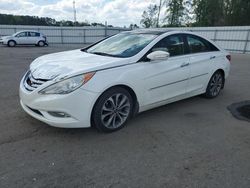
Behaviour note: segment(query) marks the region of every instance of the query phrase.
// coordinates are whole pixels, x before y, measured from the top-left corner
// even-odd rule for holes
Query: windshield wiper
[[[106,53],[102,52],[88,52],[90,53],[98,55],[106,56],[115,57],[119,57],[119,56]]]

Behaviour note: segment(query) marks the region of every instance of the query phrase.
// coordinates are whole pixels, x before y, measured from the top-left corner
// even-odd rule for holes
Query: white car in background
[[[219,95],[224,86],[225,80],[229,73],[231,56],[224,50],[211,41],[191,32],[177,31],[170,31],[155,29],[153,30],[137,30],[120,33],[83,49],[80,49],[41,56],[32,62],[29,69],[22,79],[20,85],[20,103],[24,110],[33,117],[53,126],[66,128],[89,127],[92,125],[102,131],[109,132],[122,128],[130,117],[137,113],[176,101],[197,95],[202,94],[208,98],[213,98]]]
[[[42,47],[49,44],[47,42],[46,36],[40,33],[41,32],[33,31],[20,31],[10,36],[4,36],[0,38],[0,43],[5,44],[3,45],[8,45],[9,47],[13,47],[17,45],[34,45]]]

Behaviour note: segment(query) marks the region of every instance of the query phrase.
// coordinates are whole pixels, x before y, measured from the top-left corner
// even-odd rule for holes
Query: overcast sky
[[[110,24],[116,26],[127,26],[131,23],[136,24],[140,23],[141,16],[143,11],[146,10],[147,6],[152,3],[158,3],[158,0],[75,0],[76,4],[77,17],[77,21],[81,21],[98,22],[105,23],[106,20]],[[33,15],[43,17],[49,17],[54,18],[57,20],[73,20],[73,5],[72,0],[0,0],[0,13],[22,15]]]

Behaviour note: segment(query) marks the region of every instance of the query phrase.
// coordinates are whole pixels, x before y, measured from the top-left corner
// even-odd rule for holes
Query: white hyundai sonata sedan
[[[152,30],[139,30],[124,32],[110,37],[85,48],[76,50],[56,53],[42,56],[34,60],[31,64],[29,69],[22,79],[20,85],[20,101],[21,105],[26,112],[35,118],[55,127],[74,128],[94,126],[100,130],[105,132],[109,132],[117,130],[123,127],[130,118],[137,113],[189,97],[202,94],[208,98],[212,98],[217,97],[223,88],[230,69],[230,64],[231,56],[225,51],[211,41],[191,32],[177,31],[170,31],[156,29]]]

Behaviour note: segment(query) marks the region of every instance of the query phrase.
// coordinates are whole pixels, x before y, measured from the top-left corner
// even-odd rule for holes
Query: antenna
[[[74,23],[76,23],[76,13],[75,0],[73,0],[73,9],[74,19]]]

